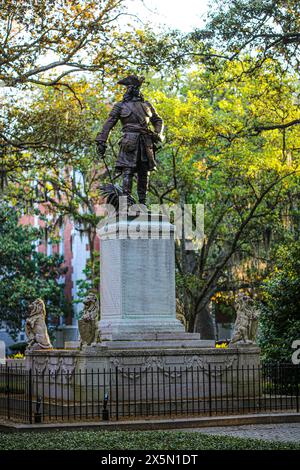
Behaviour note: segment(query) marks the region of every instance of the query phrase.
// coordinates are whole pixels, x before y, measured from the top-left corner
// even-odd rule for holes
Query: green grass
[[[3,450],[293,450],[300,449],[300,444],[292,443],[285,443],[269,442],[260,440],[208,435],[195,432],[153,431],[136,432],[78,431],[61,431],[0,433],[0,449]]]

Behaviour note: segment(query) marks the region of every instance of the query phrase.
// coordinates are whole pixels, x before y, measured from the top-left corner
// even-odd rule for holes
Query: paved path
[[[270,424],[262,425],[264,424],[251,425],[216,427],[200,428],[182,429],[180,431],[205,433],[206,434],[225,435],[235,437],[248,438],[252,438],[266,440],[285,442],[300,442],[300,423],[290,423],[288,424]]]

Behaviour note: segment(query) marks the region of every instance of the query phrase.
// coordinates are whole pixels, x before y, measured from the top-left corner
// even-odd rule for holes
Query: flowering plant
[[[223,342],[221,343],[217,343],[215,344],[215,348],[227,348],[229,344],[227,342]]]
[[[19,352],[15,354],[10,356],[11,359],[24,359],[25,355]]]

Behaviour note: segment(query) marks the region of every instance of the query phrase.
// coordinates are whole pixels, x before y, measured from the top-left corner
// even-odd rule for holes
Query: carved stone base
[[[195,388],[200,399],[206,400],[209,392],[214,398],[229,396],[237,398],[241,396],[242,390],[247,391],[249,397],[259,396],[259,378],[258,369],[260,362],[260,348],[250,347],[224,349],[206,348],[163,348],[143,349],[114,349],[99,347],[87,347],[81,351],[70,350],[34,351],[29,353],[26,359],[27,368],[31,368],[37,385],[37,389],[47,397],[52,398],[58,394],[60,400],[93,400],[101,394],[109,393],[109,399],[114,402],[118,394],[122,394],[122,400],[132,400],[138,389],[138,400],[147,400],[154,392],[161,396],[165,393],[171,394],[171,400],[177,400],[181,392],[186,396],[192,396]]]

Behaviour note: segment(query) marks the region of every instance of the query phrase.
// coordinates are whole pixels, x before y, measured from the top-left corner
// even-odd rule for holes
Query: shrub
[[[260,326],[259,343],[262,349],[264,359],[271,361],[278,361],[291,363],[291,357],[293,352],[292,343],[295,340],[300,339],[300,242],[294,242],[280,248],[277,254],[277,262],[273,272],[264,283],[262,291],[263,299],[260,320]]]

